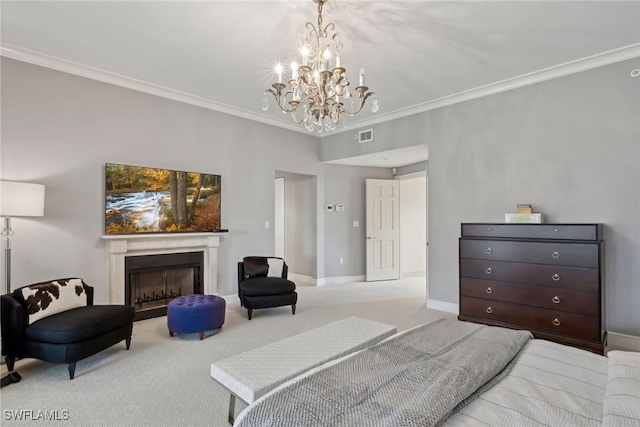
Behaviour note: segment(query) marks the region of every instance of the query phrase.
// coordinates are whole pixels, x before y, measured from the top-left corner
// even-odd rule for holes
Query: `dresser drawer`
[[[491,321],[511,324],[521,329],[539,330],[593,340],[599,340],[601,335],[598,317],[539,308],[517,304],[460,296],[460,314],[476,317]]]
[[[461,238],[459,242],[460,246],[460,257],[493,260],[534,263],[540,264],[559,265],[580,267],[597,268],[599,264],[599,245],[587,243],[540,242],[487,240],[467,239]]]
[[[588,268],[569,267],[499,261],[492,261],[472,259],[460,259],[460,276],[497,281],[523,283],[558,288],[571,289],[588,292],[598,292],[599,286],[599,270]]]
[[[461,234],[462,237],[492,237],[522,239],[576,240],[601,240],[601,224],[479,224],[461,224],[462,229]]]
[[[549,309],[595,316],[599,316],[599,300],[598,295],[591,292],[585,292],[568,289],[545,287],[518,283],[502,282],[462,277],[460,281],[460,294],[465,296],[526,305]]]

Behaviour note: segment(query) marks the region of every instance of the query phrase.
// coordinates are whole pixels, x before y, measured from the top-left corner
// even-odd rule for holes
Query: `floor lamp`
[[[11,228],[11,217],[32,216],[44,216],[44,211],[45,189],[45,185],[7,181],[0,181],[0,215],[3,219],[3,229],[1,234],[3,242],[4,254],[4,260],[2,272],[2,291],[5,293],[11,293],[11,239],[14,233]],[[21,380],[21,376],[17,372],[12,372],[2,378],[1,387]]]

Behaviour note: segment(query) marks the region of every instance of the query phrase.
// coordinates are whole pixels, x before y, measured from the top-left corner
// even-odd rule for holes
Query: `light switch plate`
[[[359,221],[355,220],[353,222],[353,227],[359,227]]]

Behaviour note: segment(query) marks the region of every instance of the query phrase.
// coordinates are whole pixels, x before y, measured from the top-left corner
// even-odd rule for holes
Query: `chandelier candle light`
[[[275,98],[279,108],[285,113],[290,113],[297,124],[304,123],[305,128],[311,133],[314,129],[319,133],[334,130],[345,113],[352,116],[360,111],[369,97],[374,97],[371,111],[375,113],[379,108],[375,94],[364,84],[365,73],[363,67],[359,71],[359,84],[355,89],[358,94],[358,106],[346,109],[343,100],[353,98],[349,88],[350,84],[346,76],[346,70],[341,61],[342,43],[333,23],[323,26],[322,7],[327,0],[313,0],[318,6],[318,22],[317,27],[310,22],[306,23],[307,33],[298,34],[296,46],[300,62],[293,60],[290,66],[291,77],[286,85],[283,81],[284,67],[279,63],[275,68],[277,82],[272,85],[273,89],[267,89],[264,93],[262,108],[265,112],[269,106],[267,93],[271,93]]]

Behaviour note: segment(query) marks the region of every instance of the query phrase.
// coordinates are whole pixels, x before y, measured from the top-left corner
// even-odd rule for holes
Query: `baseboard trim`
[[[607,350],[613,350],[618,349],[623,350],[640,352],[640,337],[613,332],[607,331]]]
[[[459,314],[459,305],[455,303],[451,303],[432,299],[427,299],[427,308],[456,314]]]
[[[412,272],[406,272],[401,274],[401,278],[421,277],[425,277],[426,275],[426,271],[416,271]]]
[[[288,278],[297,284],[317,286],[317,280],[314,278],[310,276],[294,273],[288,273]]]
[[[316,281],[317,286],[337,284],[353,282],[361,282],[365,281],[365,275],[358,275],[356,276],[338,276],[332,277],[318,278]]]
[[[232,295],[221,296],[225,301],[227,303],[239,303],[240,301],[238,294],[230,294]]]

